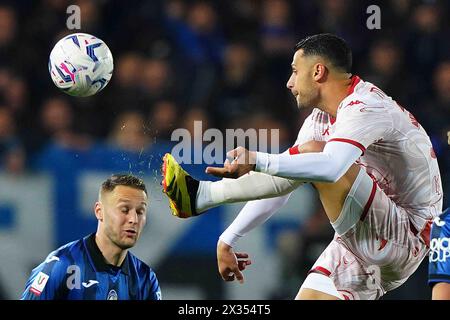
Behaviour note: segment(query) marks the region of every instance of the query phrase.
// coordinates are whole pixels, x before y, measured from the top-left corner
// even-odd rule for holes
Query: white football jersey
[[[429,138],[422,126],[418,123],[414,116],[381,90],[371,83],[354,76],[348,95],[340,104],[337,111],[336,119],[319,109],[314,109],[310,116],[306,119],[299,133],[296,144],[301,144],[310,140],[331,141],[340,141],[350,143],[360,148],[363,152],[357,163],[364,168],[386,194],[391,199],[399,206],[405,208],[411,214],[410,218],[416,230],[422,230],[427,220],[431,219],[439,214],[442,210],[443,193],[438,163]]]

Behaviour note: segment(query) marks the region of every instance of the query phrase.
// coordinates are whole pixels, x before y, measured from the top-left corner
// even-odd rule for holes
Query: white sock
[[[197,213],[201,213],[213,207],[218,206],[213,201],[211,197],[211,186],[213,182],[209,181],[200,181],[199,186],[196,197],[196,209]]]
[[[252,172],[237,179],[224,179],[215,182],[207,181],[200,181],[199,187],[196,198],[196,209],[198,213],[205,211],[213,207],[226,203],[231,203],[270,198],[288,194],[304,182],[269,175],[257,172]]]

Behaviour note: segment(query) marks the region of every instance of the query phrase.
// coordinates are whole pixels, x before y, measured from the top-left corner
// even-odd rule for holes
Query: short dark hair
[[[305,56],[314,55],[323,57],[329,60],[334,66],[343,70],[348,73],[351,73],[352,63],[352,52],[345,40],[335,35],[328,33],[321,33],[323,34],[318,34],[307,37],[298,42],[295,47],[295,51],[302,49]]]
[[[147,196],[147,190],[145,184],[143,180],[130,174],[114,174],[109,178],[103,182],[100,190],[101,193],[106,192],[104,191],[110,192],[114,190],[116,186],[126,186],[130,187],[144,191]]]

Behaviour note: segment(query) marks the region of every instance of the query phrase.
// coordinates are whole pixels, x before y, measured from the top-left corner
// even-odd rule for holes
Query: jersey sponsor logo
[[[118,300],[118,296],[116,291],[113,289],[109,291],[107,298],[107,300]]]
[[[94,285],[100,283],[96,280],[90,280],[86,283],[87,282],[82,282],[82,285],[86,288],[88,288]]]
[[[31,292],[37,296],[39,296],[42,292],[44,289],[49,278],[49,275],[46,274],[40,271],[34,280],[30,288],[30,292]]]
[[[329,126],[327,126],[327,128],[322,132],[322,136],[329,135],[330,135],[329,130]]]
[[[446,262],[450,257],[450,238],[446,237],[442,237],[440,238],[435,238],[431,240],[430,245],[430,250],[429,261],[432,262]]]

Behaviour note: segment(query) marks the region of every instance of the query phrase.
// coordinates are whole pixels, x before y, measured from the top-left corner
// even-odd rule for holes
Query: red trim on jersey
[[[336,118],[330,115],[330,122],[332,126],[335,122],[336,120]]]
[[[299,145],[296,145],[290,148],[289,149],[289,154],[292,155],[300,154],[299,148],[298,150]]]
[[[318,272],[323,274],[327,276],[330,276],[331,274],[331,272],[325,268],[320,266],[318,266],[313,269],[311,269],[308,273],[308,274],[313,272],[317,272],[318,270]]]
[[[36,289],[32,287],[30,287],[29,291],[30,289],[30,293],[31,291],[34,295],[39,296],[41,296],[39,295],[43,292],[36,290],[38,289]]]
[[[420,233],[419,235],[419,233],[410,220],[410,229],[413,233],[415,235],[420,237],[426,245],[428,247],[430,247],[430,235],[432,223],[432,220],[428,220],[430,221],[427,221],[424,227]]]
[[[388,241],[389,240],[383,239],[381,239],[380,244],[380,248],[379,246],[378,251],[381,251],[386,245]]]
[[[355,299],[354,294],[351,292],[347,290],[342,290],[340,289],[337,291],[342,292],[340,291],[350,294],[352,297],[354,301]],[[350,297],[343,295],[345,294],[342,294],[347,301],[349,298]]]
[[[373,201],[375,194],[377,185],[375,181],[373,181],[373,185],[372,188],[371,193],[367,202],[364,208],[361,216],[360,219],[362,221],[364,220],[366,216]]]
[[[360,143],[350,139],[340,138],[334,138],[329,140],[328,141],[328,142],[335,141],[349,143],[359,148],[362,152],[363,155],[365,151],[365,147],[361,144]]]
[[[430,154],[433,159],[436,159],[437,158],[433,147],[431,147]]]
[[[356,75],[353,75],[351,78],[351,83],[348,89],[347,94],[348,95],[352,94],[354,91],[355,86],[361,81],[360,77]]]
[[[420,234],[420,235],[422,239],[429,248],[430,246],[430,235],[432,223],[432,221],[427,221],[427,222],[424,228]]]

